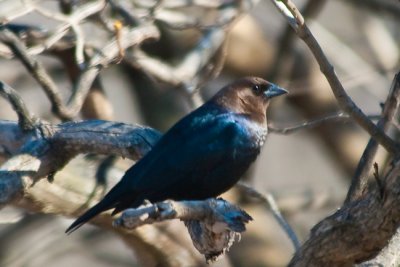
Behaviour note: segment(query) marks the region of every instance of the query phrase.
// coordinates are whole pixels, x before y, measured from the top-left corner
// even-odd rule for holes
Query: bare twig
[[[105,1],[100,0],[98,1],[93,1],[80,5],[74,12],[67,16],[60,13],[57,14],[51,11],[42,8],[38,6],[30,0],[29,5],[32,9],[37,11],[43,15],[52,19],[58,20],[64,22],[64,23],[56,28],[43,40],[28,49],[28,53],[31,55],[36,55],[44,52],[50,49],[68,33],[70,28],[74,30],[77,35],[77,40],[78,44],[75,44],[75,40],[73,38],[69,38],[69,42],[71,46],[78,47],[75,52],[77,63],[84,59],[83,56],[83,47],[84,43],[82,42],[83,38],[79,28],[77,31],[77,28],[80,22],[89,17],[100,12],[105,6]]]
[[[35,119],[32,114],[31,115],[25,104],[17,92],[12,88],[3,82],[0,81],[0,95],[7,99],[7,100],[12,106],[18,117],[18,123],[20,127],[23,131],[28,131],[33,129],[35,125]]]
[[[278,50],[275,54],[274,61],[270,66],[274,66],[268,76],[270,80],[274,81],[279,80],[282,76],[283,66],[289,58],[293,53],[290,52],[295,42],[294,41],[295,35],[290,25],[287,25],[281,37],[280,37]],[[326,2],[326,0],[309,0],[303,8],[302,12],[301,12],[306,19],[314,17],[320,11],[322,7]]]
[[[22,42],[11,32],[5,28],[0,33],[0,40],[9,46],[10,48],[32,74],[42,87],[52,104],[53,111],[56,115],[65,120],[73,118],[80,110],[93,82],[100,70],[102,66],[106,66],[112,62],[118,55],[120,51],[116,40],[114,39],[97,54],[92,57],[87,68],[83,72],[75,86],[67,105],[64,105],[62,98],[56,85],[39,61],[30,56]],[[128,30],[120,30],[123,37],[120,44],[123,49],[130,47],[151,38],[158,38],[159,34],[158,30],[155,26],[147,25]]]
[[[183,84],[189,84],[203,67],[209,62],[210,58],[214,56],[223,43],[225,36],[224,30],[220,29],[214,29],[206,32],[196,47],[195,47],[188,53],[185,56],[178,65],[174,66],[169,65],[151,57],[139,50],[135,51],[134,55],[130,58],[128,57],[127,63],[131,64],[142,69],[156,78],[175,86],[179,86]]]
[[[299,241],[294,231],[286,220],[281,213],[274,198],[271,193],[267,193],[265,194],[261,193],[250,186],[245,184],[246,183],[238,182],[237,187],[243,190],[250,196],[254,197],[268,204],[271,210],[273,215],[281,227],[285,232],[291,241],[296,251],[297,250],[301,247],[301,246]]]
[[[268,123],[268,128],[269,132],[274,133],[287,135],[285,134],[291,134],[300,130],[304,130],[320,126],[321,124],[332,121],[339,122],[349,122],[353,121],[351,117],[341,112],[336,114],[330,115],[317,119],[301,123],[297,125],[288,127],[280,128],[282,127],[277,127],[272,123]],[[367,117],[371,119],[373,119],[372,120],[381,118],[380,117],[380,115],[371,115]]]
[[[323,123],[330,121],[348,121],[350,117],[349,116],[344,114],[345,113],[336,113],[338,114],[329,115],[325,117],[302,123],[301,124],[289,127],[281,128],[277,127],[271,123],[268,124],[268,128],[269,132],[281,134],[290,134],[297,131],[316,127]]]
[[[52,79],[40,62],[28,54],[27,50],[23,43],[19,40],[17,36],[10,31],[4,28],[0,32],[0,40],[7,45],[20,60],[40,85],[41,85],[52,104],[52,109],[60,118],[65,119],[70,119],[71,117],[69,113],[62,104],[61,96],[55,82]]]
[[[86,96],[98,74],[103,67],[107,66],[113,62],[115,58],[118,58],[120,51],[141,43],[146,40],[159,38],[160,34],[157,28],[153,25],[144,25],[133,28],[122,28],[119,33],[121,37],[120,40],[114,39],[104,46],[104,48],[93,56],[91,58],[86,69],[81,74],[76,84],[75,84],[73,92],[69,101],[68,100],[69,106],[75,107],[75,110],[71,110],[74,112],[78,112],[84,101]]]
[[[253,0],[231,0],[229,1],[213,1],[209,3],[206,1],[191,1],[190,3],[186,1],[156,1],[151,5],[144,5],[140,3],[135,3],[135,7],[143,13],[145,13],[143,17],[155,19],[164,24],[168,27],[176,30],[193,29],[208,30],[214,28],[222,28],[230,24],[244,12],[252,8],[257,1]],[[189,14],[185,12],[181,12],[188,6],[192,8],[197,8],[199,12],[192,12]],[[210,20],[210,16],[203,16],[201,15],[207,12],[217,13]]]
[[[294,4],[289,0],[284,0],[280,1],[276,0],[272,0],[273,3],[285,17],[297,34],[307,45],[310,49],[318,63],[322,72],[325,76],[330,85],[333,92],[341,108],[348,114],[363,128],[387,150],[392,153],[396,153],[399,149],[399,145],[389,137],[366,116],[347,94],[340,81],[336,75],[333,67],[330,63],[317,41],[305,23],[304,18]]]
[[[87,7],[80,10],[79,16],[75,13],[69,16],[60,13],[56,13],[39,6],[38,6],[31,1],[28,1],[30,5],[34,6],[35,11],[44,16],[50,18],[54,20],[60,21],[65,23],[67,28],[69,26],[75,34],[75,59],[78,65],[84,64],[84,44],[85,44],[83,32],[79,24],[83,20],[81,10],[86,10]],[[99,7],[103,9],[105,5],[105,1],[97,1],[90,4],[90,9],[86,12],[82,14],[86,17],[87,15],[95,13],[99,11]]]
[[[81,112],[82,118],[87,119],[93,119],[112,120],[113,116],[113,108],[110,102],[105,93],[103,85],[101,81],[101,77],[102,76],[98,75],[93,82],[82,106]],[[72,84],[76,84],[79,79],[81,72],[81,67],[77,65],[76,61],[74,59],[74,53],[72,48],[70,49],[64,49],[60,50],[56,49],[52,49],[51,53],[63,62],[66,71]]]
[[[346,198],[345,203],[347,203],[361,197],[368,183],[368,173],[370,172],[376,153],[378,149],[378,143],[375,139],[371,138],[368,143],[362,155],[354,175],[352,179],[351,185],[347,194]],[[400,73],[397,73],[394,78],[392,84],[390,91],[388,95],[382,112],[382,116],[377,125],[380,128],[384,131],[387,131],[392,122],[398,108],[400,99]]]

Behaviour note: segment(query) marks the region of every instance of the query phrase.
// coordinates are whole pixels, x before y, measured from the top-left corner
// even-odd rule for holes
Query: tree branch
[[[297,125],[286,127],[278,127],[273,123],[268,123],[268,131],[272,133],[281,134],[285,135],[294,133],[301,130],[305,130],[320,126],[322,124],[328,122],[351,122],[353,121],[351,117],[341,112],[334,114],[325,116],[325,117],[320,118],[309,121],[304,122]],[[381,117],[378,115],[371,115],[367,118],[374,119],[378,119]]]
[[[383,180],[384,182],[384,188],[372,188],[364,198],[349,202],[332,215],[326,218],[312,228],[310,237],[296,253],[288,266],[352,266],[356,263],[359,263],[374,257],[385,247],[390,239],[395,233],[400,224],[400,201],[399,197],[400,191],[400,161],[396,161]],[[380,196],[383,191],[383,197]]]
[[[209,199],[202,201],[166,201],[153,204],[148,204],[143,207],[135,209],[128,209],[123,212],[122,216],[114,221],[114,226],[130,229],[134,229],[145,224],[151,224],[165,220],[178,219],[184,221],[195,247],[200,253],[204,255],[207,261],[215,261],[222,254],[228,250],[235,240],[237,234],[245,231],[245,225],[252,219],[246,212],[222,199]]]
[[[345,203],[347,203],[361,197],[363,193],[367,186],[368,180],[368,173],[370,172],[376,153],[378,149],[378,143],[375,139],[371,138],[368,143],[362,155],[352,180],[351,185],[347,194],[346,198]],[[378,121],[377,126],[384,131],[387,131],[398,109],[400,98],[400,72],[395,75],[388,95],[383,108],[381,119]]]
[[[35,124],[35,119],[32,114],[31,114],[23,101],[17,92],[12,88],[3,82],[0,81],[0,95],[2,95],[11,105],[13,109],[17,114],[19,127],[24,131],[28,131],[33,129]]]
[[[281,213],[277,204],[274,197],[269,193],[265,194],[261,193],[249,186],[241,182],[240,182],[236,185],[248,195],[256,198],[260,200],[265,203],[267,203],[275,219],[276,219],[278,223],[285,232],[291,241],[295,249],[296,250],[297,250],[301,247],[300,242],[294,231],[290,225],[286,220]]]
[[[94,81],[102,67],[109,65],[119,54],[120,49],[126,49],[149,39],[159,38],[159,31],[154,25],[145,25],[136,27],[132,29],[121,29],[121,41],[112,40],[93,56],[91,58],[86,69],[84,69],[74,86],[72,94],[65,105],[63,101],[59,89],[55,83],[40,62],[30,55],[27,49],[21,40],[12,32],[6,28],[0,29],[0,41],[4,43],[11,49],[15,56],[19,58],[26,68],[41,86],[45,92],[51,103],[53,112],[60,118],[64,120],[69,120],[76,116],[81,109],[85,99]]]
[[[319,44],[309,29],[305,22],[303,17],[295,5],[289,0],[272,0],[273,3],[284,16],[300,38],[305,42],[313,54],[319,65],[322,73],[323,73],[331,87],[332,91],[336,98],[342,110],[348,114],[364,129],[390,153],[397,153],[399,150],[399,145],[389,137],[363,113],[361,109],[357,106],[346,92],[343,86],[335,73],[334,68],[330,63]]]
[[[206,66],[224,42],[226,35],[223,29],[217,29],[208,30],[193,49],[185,55],[179,63],[174,66],[167,64],[148,55],[144,52],[140,50],[135,50],[132,56],[128,54],[126,62],[145,71],[145,72],[162,81],[174,86],[179,86],[191,83],[193,79],[196,79],[196,75]],[[191,94],[193,91],[189,91]]]
[[[168,267],[197,266],[197,267],[206,266],[205,262],[201,256],[192,245],[189,236],[185,234],[183,224],[176,222],[167,225],[162,223],[151,226],[143,226],[134,230],[130,230],[120,227],[112,227],[112,223],[114,219],[110,214],[106,212],[94,218],[90,223],[114,233],[127,243],[134,253],[141,266],[164,266]],[[44,182],[40,182],[33,186],[27,187],[22,198],[17,202],[14,205],[30,212],[45,214],[54,214],[71,218],[75,218],[82,214],[83,211],[100,200],[102,196],[102,190],[98,190],[93,193],[93,189],[96,185],[96,181],[92,178],[94,175],[94,170],[84,158],[79,158],[78,160],[74,160],[64,168],[62,172],[57,173],[53,183]],[[126,166],[120,166],[111,168],[113,175],[109,177],[108,184],[105,190],[108,191],[118,180],[123,174]],[[82,227],[81,231],[88,230]],[[67,235],[62,238],[69,238]],[[61,231],[59,234],[64,235]]]
[[[16,57],[18,57],[26,68],[32,75],[36,80],[42,87],[46,94],[52,104],[52,108],[56,115],[63,119],[70,119],[71,117],[65,109],[62,103],[62,99],[56,84],[52,79],[40,62],[38,61],[29,54],[25,46],[14,33],[5,28],[0,31],[0,40],[10,48]]]
[[[95,120],[90,121],[76,122],[69,122],[56,125],[42,123],[36,126],[35,130],[25,133],[20,130],[16,123],[0,121],[0,126],[4,134],[0,135],[2,139],[0,144],[7,151],[17,151],[16,155],[11,158],[0,167],[0,206],[16,200],[20,198],[26,186],[39,179],[50,175],[51,176],[62,168],[74,157],[79,154],[89,153],[104,154],[108,155],[112,154],[130,158],[136,160],[146,154],[159,139],[162,134],[151,128],[114,122]],[[14,140],[17,136],[24,140],[22,144],[20,140]],[[20,145],[22,147],[14,147]]]

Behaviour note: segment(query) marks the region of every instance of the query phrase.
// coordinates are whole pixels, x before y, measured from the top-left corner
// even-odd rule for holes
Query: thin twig
[[[281,213],[277,204],[272,194],[270,193],[262,193],[256,190],[250,186],[242,182],[239,182],[236,186],[241,189],[245,191],[247,194],[260,200],[268,204],[273,214],[273,215],[279,224],[285,232],[291,241],[296,251],[297,250],[301,247],[301,246],[299,241],[294,231],[286,220]]]
[[[211,57],[213,57],[223,43],[226,35],[223,29],[213,29],[206,32],[203,37],[193,49],[188,53],[185,56],[178,65],[172,66],[150,56],[140,50],[136,50],[133,56],[132,56],[125,61],[135,67],[139,67],[156,78],[175,86],[179,86],[190,83],[204,66],[209,63]]]
[[[368,181],[368,174],[371,170],[376,153],[378,149],[378,143],[375,139],[371,138],[368,143],[361,157],[354,175],[352,179],[351,185],[347,194],[345,201],[346,204],[360,197],[364,191],[367,185]],[[400,71],[394,77],[390,91],[388,95],[383,109],[381,118],[378,122],[377,126],[384,131],[387,131],[393,120],[399,105],[400,97]]]
[[[323,123],[330,121],[347,121],[350,117],[347,115],[341,112],[336,114],[331,115],[310,121],[301,123],[301,124],[289,127],[282,128],[276,127],[271,123],[268,124],[268,128],[269,132],[281,134],[290,134],[297,131],[302,130],[313,128],[318,126]]]
[[[54,113],[62,119],[68,120],[72,118],[74,114],[70,114],[66,108],[62,105],[62,99],[56,84],[52,79],[40,62],[30,55],[29,55],[25,46],[14,33],[4,28],[0,32],[0,40],[8,46],[13,52],[21,61],[27,69],[41,86],[44,90],[47,96],[52,104],[52,109]]]
[[[93,56],[90,61],[87,68],[82,72],[66,105],[64,104],[58,88],[55,83],[42,65],[32,56],[28,52],[24,45],[14,33],[5,28],[0,31],[0,40],[6,44],[21,61],[28,70],[43,88],[52,105],[53,112],[60,118],[64,120],[69,120],[76,116],[80,110],[94,80],[102,67],[111,63],[120,51],[116,39],[111,41],[98,53]],[[159,38],[159,31],[154,25],[146,25],[130,29],[121,29],[122,38],[120,43],[122,50],[140,43],[148,39]]]
[[[84,64],[84,52],[85,38],[82,29],[79,24],[87,17],[98,12],[104,8],[106,3],[105,1],[96,1],[92,3],[88,3],[84,6],[80,7],[77,11],[67,16],[61,13],[57,13],[39,6],[30,0],[29,0],[28,4],[33,6],[36,12],[46,17],[65,23],[64,27],[71,28],[75,35],[75,58],[78,65]]]
[[[323,74],[326,78],[341,108],[348,114],[375,139],[390,153],[397,153],[399,150],[399,145],[389,137],[363,113],[361,109],[357,106],[346,92],[343,86],[335,73],[334,68],[330,63],[322,49],[306,24],[302,15],[293,3],[289,0],[271,0],[278,9],[285,17],[298,35],[307,45],[317,61]]]
[[[290,25],[287,25],[282,35],[279,39],[279,45],[278,50],[275,54],[273,63],[270,65],[274,67],[268,75],[270,80],[275,81],[281,77],[283,72],[283,68],[285,64],[292,55],[293,47],[295,43],[294,41],[295,35]],[[326,2],[326,0],[309,0],[303,8],[301,12],[306,19],[314,17],[320,11],[322,7]]]
[[[32,130],[35,126],[35,120],[34,116],[30,113],[24,102],[17,92],[11,87],[9,86],[5,83],[0,81],[0,95],[7,99],[7,100],[11,105],[16,113],[17,113],[18,119],[18,123],[20,127],[23,131],[27,131]]]
[[[324,123],[331,121],[335,121],[337,122],[339,121],[348,122],[352,121],[352,118],[348,115],[347,115],[342,112],[335,114],[326,116],[321,118],[310,121],[304,122],[300,124],[293,126],[283,128],[277,127],[272,123],[268,123],[268,128],[269,132],[274,133],[286,135],[287,134],[291,134],[300,130],[303,130],[312,128],[317,127]],[[380,115],[371,115],[367,117],[371,119],[373,119],[372,120],[381,118],[380,117]]]
[[[77,113],[80,109],[93,82],[102,68],[112,63],[119,56],[121,49],[125,50],[130,47],[137,45],[148,39],[155,39],[159,38],[160,34],[157,28],[153,25],[145,25],[134,28],[123,27],[120,31],[120,39],[113,38],[109,43],[105,45],[103,49],[91,57],[87,67],[81,74],[78,80],[74,85],[74,89],[69,101],[68,102],[68,106],[75,107],[73,111]]]

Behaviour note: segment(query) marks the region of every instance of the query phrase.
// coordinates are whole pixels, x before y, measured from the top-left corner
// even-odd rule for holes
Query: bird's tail
[[[118,202],[119,197],[122,195],[119,189],[120,186],[116,185],[101,201],[87,211],[73,222],[68,228],[65,232],[69,234],[73,232],[79,228],[84,224],[97,215],[104,211],[114,208]]]

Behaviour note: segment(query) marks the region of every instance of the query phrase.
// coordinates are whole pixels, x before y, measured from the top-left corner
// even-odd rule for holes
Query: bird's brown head
[[[285,89],[280,88],[280,87],[261,78],[255,77],[247,77],[238,80],[226,86],[217,93],[212,100],[219,105],[228,109],[236,113],[243,114],[255,121],[262,124],[266,123],[266,112],[270,99],[277,96],[288,93]]]

